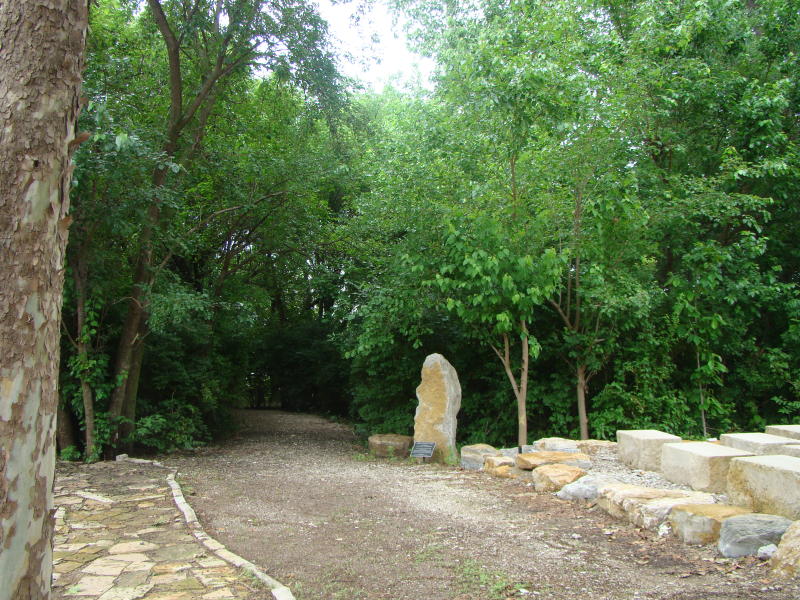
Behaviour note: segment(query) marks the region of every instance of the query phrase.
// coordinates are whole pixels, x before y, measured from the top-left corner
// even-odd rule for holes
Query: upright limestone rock
[[[433,460],[440,462],[457,459],[455,440],[457,425],[457,416],[461,402],[461,389],[457,374],[452,365],[441,354],[432,354],[427,357],[423,365],[420,384],[415,391],[419,402],[415,417],[414,442],[436,442]]]

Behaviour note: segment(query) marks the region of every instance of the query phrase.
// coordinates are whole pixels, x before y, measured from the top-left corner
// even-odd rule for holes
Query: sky
[[[332,4],[331,0],[318,0],[321,16],[328,21],[331,33],[338,47],[352,57],[351,61],[343,57],[340,66],[345,75],[362,81],[364,85],[376,91],[381,91],[386,84],[391,82],[395,87],[402,87],[417,81],[425,87],[430,87],[429,80],[433,67],[431,60],[411,52],[407,46],[402,24],[394,21],[385,2],[376,0],[364,15],[355,23],[352,17],[362,3],[355,0],[349,2]]]

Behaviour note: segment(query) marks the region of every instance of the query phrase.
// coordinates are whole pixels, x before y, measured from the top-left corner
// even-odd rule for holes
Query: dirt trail
[[[210,534],[291,588],[299,600],[484,600],[518,598],[579,599],[787,599],[800,597],[800,584],[767,580],[765,565],[756,560],[722,561],[712,549],[694,549],[613,520],[598,509],[562,501],[549,494],[537,494],[523,484],[448,467],[371,459],[364,452],[348,427],[311,416],[267,411],[243,411],[240,435],[225,444],[164,461],[177,468],[188,498]]]

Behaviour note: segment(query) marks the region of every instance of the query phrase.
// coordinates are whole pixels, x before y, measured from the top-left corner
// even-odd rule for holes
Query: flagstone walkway
[[[270,588],[240,565],[245,562],[229,552],[186,519],[176,505],[167,477],[170,471],[152,464],[120,462],[105,462],[91,465],[59,464],[54,488],[56,513],[53,598],[72,600],[241,600],[273,599]],[[230,556],[232,561],[221,560]]]

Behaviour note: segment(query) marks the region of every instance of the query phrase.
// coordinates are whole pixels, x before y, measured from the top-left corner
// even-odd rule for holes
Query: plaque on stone
[[[436,444],[435,442],[414,442],[414,444],[410,454],[411,457],[416,458],[432,458]]]

